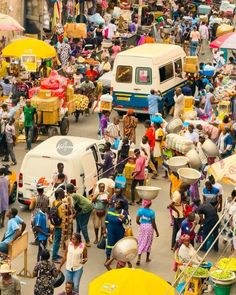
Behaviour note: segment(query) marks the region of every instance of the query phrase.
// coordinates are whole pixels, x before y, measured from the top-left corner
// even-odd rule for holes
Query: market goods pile
[[[223,258],[220,260],[219,261],[217,265],[218,268],[224,270],[228,271],[232,271],[236,272],[236,258]]]
[[[230,271],[221,271],[218,270],[211,272],[210,275],[212,278],[220,280],[231,280],[234,276],[234,274]]]
[[[186,271],[185,269],[185,274],[189,276],[198,277],[208,277],[209,273],[207,269],[199,267],[187,267]]]

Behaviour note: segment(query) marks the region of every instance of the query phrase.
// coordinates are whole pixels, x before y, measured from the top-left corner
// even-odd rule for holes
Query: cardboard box
[[[197,73],[199,70],[197,65],[191,64],[184,64],[184,71],[187,73]]]
[[[49,125],[53,125],[58,123],[59,119],[59,110],[59,109],[52,112],[48,112],[46,111],[42,113],[43,119],[43,124]]]
[[[186,64],[190,64],[197,65],[199,64],[199,61],[197,56],[186,56]]]
[[[59,109],[61,104],[61,100],[57,97],[51,97],[47,99],[43,98],[45,99],[35,96],[31,98],[31,101],[32,105],[36,107],[37,111],[42,111],[51,112],[55,111]]]
[[[66,90],[66,101],[70,101],[74,99],[74,91],[73,87],[68,86]]]
[[[47,89],[41,89],[38,91],[38,95],[39,97],[44,99],[52,97],[51,96],[51,90]]]

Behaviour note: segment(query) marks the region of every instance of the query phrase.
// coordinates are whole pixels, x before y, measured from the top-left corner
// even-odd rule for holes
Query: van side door
[[[83,178],[84,176],[84,185],[87,197],[89,194],[92,190],[98,179],[97,170],[97,166],[93,153],[94,152],[90,149],[88,149],[82,154],[80,158],[84,173]]]

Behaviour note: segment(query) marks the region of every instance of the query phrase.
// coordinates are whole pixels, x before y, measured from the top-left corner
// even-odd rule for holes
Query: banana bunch
[[[75,95],[76,99],[75,104],[77,109],[84,110],[87,108],[88,108],[89,100],[87,96],[81,95]]]

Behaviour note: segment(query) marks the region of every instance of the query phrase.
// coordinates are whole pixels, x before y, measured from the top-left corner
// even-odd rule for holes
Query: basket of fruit
[[[200,267],[187,267],[184,273],[188,276],[191,276],[195,278],[207,278],[209,276],[209,272],[208,269]]]
[[[230,285],[234,283],[236,276],[234,272],[226,270],[215,270],[210,272],[210,276],[212,279],[214,283],[222,285]]]

